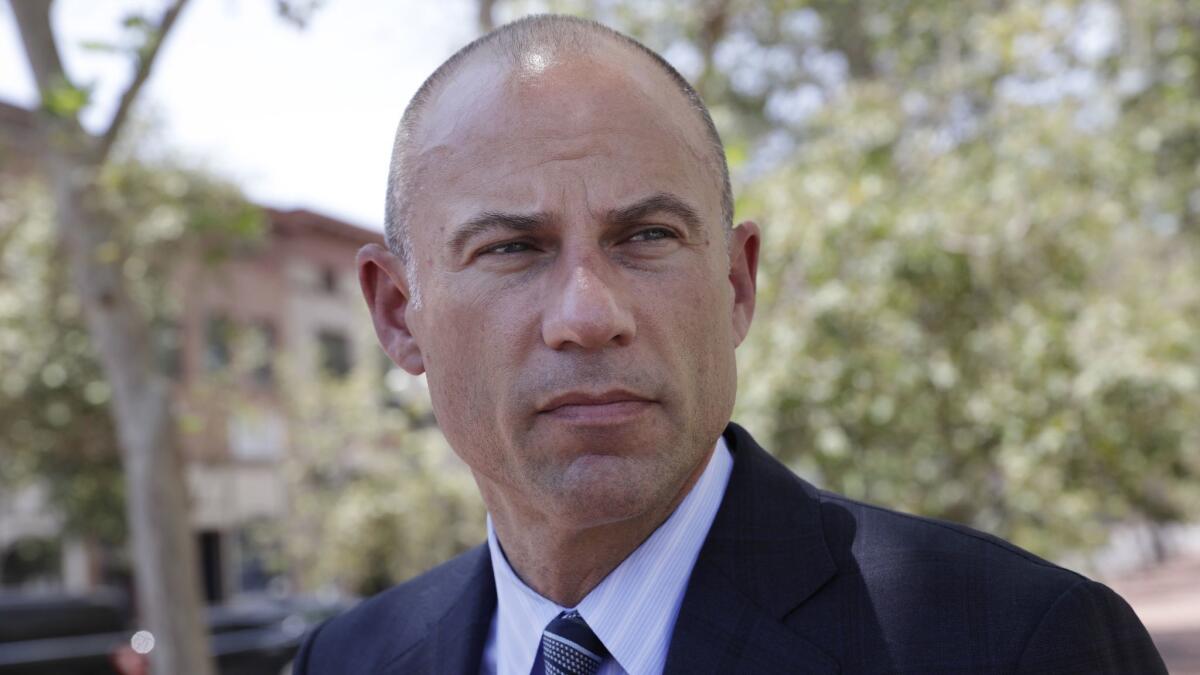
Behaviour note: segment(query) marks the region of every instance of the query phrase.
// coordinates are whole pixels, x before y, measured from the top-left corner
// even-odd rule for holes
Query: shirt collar
[[[669,642],[690,574],[722,500],[734,460],[721,437],[700,478],[668,519],[581,601],[576,608],[625,672],[635,675],[661,672],[666,660]],[[536,593],[520,580],[506,560],[489,517],[487,523],[489,548],[497,591],[496,652],[497,674],[531,672],[544,627],[564,608]]]

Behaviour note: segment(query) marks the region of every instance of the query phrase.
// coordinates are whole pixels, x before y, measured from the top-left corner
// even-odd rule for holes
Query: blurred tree
[[[0,382],[0,453],[7,459],[0,467],[0,485],[11,486],[36,482],[49,490],[51,504],[64,518],[64,532],[113,544],[124,543],[127,535],[118,441],[108,407],[112,395],[82,321],[80,303],[63,267],[61,245],[55,234],[52,202],[45,185],[34,177],[8,180],[0,189],[0,317],[0,363],[5,364]],[[153,165],[122,161],[109,163],[100,175],[98,193],[108,210],[119,215],[113,235],[126,254],[121,271],[133,297],[150,322],[153,346],[150,355],[154,367],[170,378],[176,369],[176,324],[181,298],[169,293],[172,267],[182,258],[207,260],[215,268],[232,249],[256,241],[263,228],[263,215],[230,186],[192,170],[160,163]]]
[[[378,374],[370,368],[360,368],[348,379],[325,378],[314,384],[310,369],[284,364],[283,370],[295,386],[284,386],[291,438],[285,464],[292,509],[279,537],[286,549],[285,568],[293,571],[304,588],[332,584],[362,595],[373,594],[428,569],[479,543],[484,535],[484,509],[467,468],[456,458],[434,424],[428,394],[416,381],[403,392],[382,394]]]
[[[0,248],[0,363],[4,364],[0,390],[0,452],[6,459],[0,466],[0,486],[11,488],[36,481],[48,488],[52,505],[65,516],[65,533],[91,535],[102,541],[118,542],[124,539],[123,496],[115,435],[106,406],[110,391],[91,351],[90,344],[78,318],[79,308],[59,263],[48,194],[31,180],[24,184],[8,181],[0,191],[5,239]]]
[[[132,535],[138,597],[148,626],[158,640],[150,658],[158,672],[207,674],[214,672],[201,613],[195,545],[187,516],[186,485],[183,477],[175,424],[169,405],[169,382],[152,366],[149,322],[129,290],[122,271],[127,252],[118,245],[116,214],[104,210],[99,192],[99,176],[156,61],[164,40],[177,20],[186,0],[172,2],[157,21],[131,14],[125,25],[136,37],[133,53],[134,74],[106,128],[98,137],[87,133],[80,124],[78,112],[88,104],[88,92],[73,83],[63,66],[51,21],[49,0],[11,0],[11,5],[40,98],[39,122],[45,141],[44,163],[54,199],[54,220],[91,342],[111,390],[113,417],[126,481],[127,517]]]
[[[832,489],[983,527],[1045,554],[1099,542],[1116,519],[1170,523],[1196,512],[1200,440],[1192,422],[1200,413],[1200,278],[1195,235],[1197,165],[1194,147],[1164,147],[1163,137],[1187,138],[1198,129],[1196,82],[1152,66],[1122,63],[1120,9],[1108,3],[1017,3],[956,14],[970,3],[956,4],[950,21],[922,18],[928,28],[913,34],[884,30],[874,77],[849,77],[839,92],[795,126],[796,148],[750,187],[742,206],[764,214],[770,224],[764,264],[764,319],[749,349],[747,388],[763,393],[743,399],[743,410],[766,410],[780,452],[818,474]],[[1187,63],[1195,63],[1200,9],[1185,17],[1178,2],[1143,6],[1154,33],[1191,26],[1191,34],[1162,43],[1179,69],[1178,43],[1188,45]],[[916,15],[890,24],[912,26]],[[786,371],[765,364],[791,363]]]
[[[231,344],[230,367],[190,382],[189,402],[217,398],[239,408],[236,382],[251,380],[265,357],[283,378],[279,388],[290,437],[284,463],[291,509],[287,520],[256,527],[257,542],[282,551],[273,571],[292,575],[304,589],[335,584],[356,593],[370,595],[477,544],[483,533],[483,508],[466,469],[455,458],[434,425],[427,393],[415,381],[403,378],[401,393],[381,388],[378,370],[368,365],[351,371],[351,377],[314,378],[314,364],[298,364],[299,352],[255,353],[249,335],[235,334]],[[35,481],[49,489],[53,507],[65,516],[65,531],[113,544],[126,541],[118,442],[106,408],[110,394],[80,318],[80,307],[61,264],[49,195],[38,181],[31,179],[0,186],[0,233],[0,362],[5,364],[0,387],[0,487]],[[100,176],[100,194],[119,219],[115,234],[129,254],[121,269],[131,293],[148,317],[153,334],[167,339],[187,297],[172,292],[171,273],[180,260],[207,260],[207,274],[217,274],[229,253],[259,242],[264,224],[260,210],[243,200],[234,188],[197,172],[162,164],[112,162]],[[155,366],[167,376],[176,371],[169,340],[154,342]]]
[[[51,19],[51,0],[11,0],[12,9],[40,100],[38,119],[44,168],[50,187],[56,232],[91,345],[108,386],[113,425],[121,452],[121,464],[126,486],[126,515],[131,537],[138,602],[147,625],[157,638],[150,658],[156,672],[204,675],[214,671],[201,616],[196,552],[187,515],[187,492],[183,477],[176,424],[170,405],[170,384],[153,362],[151,323],[125,277],[131,249],[120,235],[121,212],[107,203],[101,180],[112,163],[113,151],[152,72],[164,42],[182,12],[187,0],[171,0],[156,18],[135,10],[125,18],[126,44],[100,46],[130,56],[133,75],[119,98],[111,120],[97,136],[86,132],[80,122],[80,113],[89,103],[89,91],[75,83],[64,68]],[[281,16],[302,23],[308,5],[276,0]]]
[[[749,188],[747,206],[767,214],[773,245],[764,249],[759,324],[747,347],[742,411],[760,417],[779,453],[837,491],[975,525],[1047,554],[1098,542],[1115,519],[1180,520],[1195,510],[1198,441],[1193,421],[1200,413],[1197,366],[1200,361],[1200,267],[1195,250],[1133,219],[1117,194],[1140,174],[1114,136],[1100,138],[1075,130],[1072,117],[1055,110],[987,118],[978,138],[946,150],[934,138],[902,138],[901,126],[882,124],[897,96],[865,92],[824,115],[831,132],[807,142],[801,159]],[[831,131],[849,125],[864,133]]]
[[[765,220],[759,316],[740,357],[743,367],[738,411],[784,458],[837,491],[991,529],[1043,554],[1100,542],[1114,519],[1179,520],[1199,506],[1200,434],[1191,421],[1200,418],[1200,189],[1200,5],[1172,0],[885,2],[881,0],[708,0],[693,4],[615,0],[514,0],[495,9],[503,17],[545,9],[589,15],[629,32],[662,52],[700,88],[722,131],[740,196],[738,212]]]

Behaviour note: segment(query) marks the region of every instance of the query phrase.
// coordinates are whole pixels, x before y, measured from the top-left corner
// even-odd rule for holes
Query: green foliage
[[[99,178],[102,208],[127,225],[120,230],[120,239],[113,243],[123,258],[126,274],[150,317],[155,318],[175,311],[169,304],[178,300],[166,294],[171,267],[184,257],[196,257],[211,265],[218,265],[235,253],[261,243],[266,233],[266,218],[260,208],[246,201],[237,189],[224,182],[194,170],[166,163],[131,162],[108,165]]]
[[[765,214],[767,235],[760,276],[761,310],[745,354],[742,408],[772,431],[772,445],[780,454],[833,490],[917,512],[975,524],[1043,552],[1102,541],[1106,526],[1117,518],[1181,519],[1196,505],[1197,435],[1190,420],[1200,417],[1197,365],[1200,361],[1200,280],[1195,251],[1124,217],[1111,188],[1123,178],[1101,161],[1105,148],[1050,115],[989,131],[985,138],[942,153],[916,144],[894,125],[867,139],[838,133],[811,140],[793,164],[752,187],[745,205]],[[863,129],[885,107],[884,99],[864,92],[829,114],[831,120]],[[880,152],[905,145],[906,153]]]
[[[0,198],[0,398],[0,488],[38,481],[47,487],[52,506],[64,516],[64,530],[116,543],[125,539],[123,484],[119,448],[110,412],[110,389],[91,347],[80,305],[67,278],[67,268],[54,226],[52,202],[43,184],[32,179],[5,181]],[[174,165],[110,164],[99,178],[101,209],[118,223],[117,238],[97,251],[121,267],[136,298],[153,321],[167,320],[176,312],[166,281],[180,258],[188,252],[221,251],[253,241],[262,230],[263,216],[227,185]]]
[[[42,104],[45,110],[55,117],[70,119],[89,104],[91,97],[90,88],[82,88],[65,81],[61,81],[47,91]]]
[[[1126,114],[1097,127],[1087,121],[1093,101],[1064,98],[1035,104],[1006,98],[1000,83],[1024,66],[1012,43],[1036,39],[1047,27],[1045,14],[1019,2],[1011,12],[974,19],[974,54],[918,79],[848,81],[842,94],[804,124],[805,139],[779,167],[750,186],[738,207],[765,219],[760,313],[744,355],[742,411],[772,433],[772,445],[781,455],[831,489],[904,509],[972,524],[1045,554],[1101,543],[1112,521],[1132,519],[1167,522],[1185,519],[1200,505],[1200,438],[1192,421],[1200,417],[1200,263],[1193,233],[1181,225],[1194,221],[1196,206],[1181,197],[1195,174],[1193,164],[1164,159],[1162,148],[1131,103]],[[1156,125],[1197,129],[1193,101],[1157,102]],[[988,87],[970,110],[937,109],[976,87]],[[1102,84],[1097,97],[1120,97]]]
[[[288,417],[289,451],[285,463],[294,509],[285,523],[260,523],[250,535],[281,548],[275,571],[292,571],[306,588],[335,582],[362,593],[371,593],[421,571],[481,541],[483,510],[468,473],[455,459],[431,423],[427,397],[410,398],[403,408],[383,410],[377,372],[369,368],[349,380],[316,383],[301,375],[288,375],[278,388]],[[0,490],[36,481],[47,487],[52,507],[64,516],[64,530],[118,545],[126,536],[120,455],[109,411],[110,391],[92,350],[79,305],[68,281],[52,217],[52,203],[43,185],[32,180],[6,182],[0,195],[0,442]],[[264,214],[222,182],[171,164],[126,163],[110,165],[98,178],[100,209],[119,223],[116,237],[97,252],[121,267],[133,293],[155,325],[171,324],[186,299],[170,281],[182,260],[208,260],[207,274],[218,274],[224,259],[264,242]],[[245,382],[274,355],[279,373],[289,358],[263,352],[271,347],[235,334],[230,366],[191,385],[188,403],[240,405]],[[186,435],[199,418],[183,415],[180,426]]]
[[[93,535],[104,541],[119,541],[124,537],[123,490],[113,425],[106,408],[110,391],[97,364],[80,316],[80,308],[69,288],[54,235],[48,196],[35,185],[10,183],[0,199],[3,208],[5,237],[0,259],[0,364],[0,456],[0,486],[13,486],[37,479],[47,486],[50,498],[64,515],[66,531]]]
[[[291,568],[305,588],[334,583],[360,594],[372,594],[419,573],[481,542],[484,535],[484,509],[467,468],[455,458],[439,430],[432,426],[427,392],[410,392],[400,409],[381,406],[378,378],[366,368],[344,381],[329,379],[316,383],[293,368],[289,377],[296,385],[286,386],[290,443],[285,465],[293,507],[282,534]]]

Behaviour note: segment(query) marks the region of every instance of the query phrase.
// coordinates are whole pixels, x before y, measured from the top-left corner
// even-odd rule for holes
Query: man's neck
[[[493,526],[510,566],[525,584],[540,595],[563,607],[574,607],[650,536],[674,511],[694,486],[709,462],[706,458],[669,502],[635,518],[584,528],[564,527],[540,514],[530,514],[509,506],[501,499],[489,499],[485,491]]]

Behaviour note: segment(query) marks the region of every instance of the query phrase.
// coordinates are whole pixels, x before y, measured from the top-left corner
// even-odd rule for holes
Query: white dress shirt
[[[530,675],[545,626],[564,609],[576,609],[612,655],[602,665],[597,675],[656,675],[663,670],[671,637],[690,574],[720,505],[732,470],[733,458],[721,437],[702,475],[668,519],[573,608],[564,608],[532,591],[512,570],[501,548],[489,515],[487,523],[488,541],[497,594],[497,606],[484,650],[481,671],[484,675]]]

